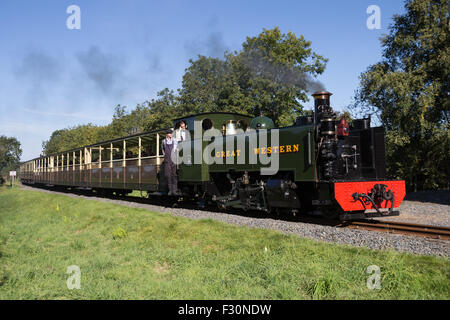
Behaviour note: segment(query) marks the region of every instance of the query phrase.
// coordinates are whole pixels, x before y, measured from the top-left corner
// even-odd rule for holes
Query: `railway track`
[[[347,228],[392,233],[399,234],[419,236],[433,239],[450,240],[450,227],[429,225],[416,224],[403,222],[384,221],[372,220],[365,221],[356,221],[348,222],[343,226]]]

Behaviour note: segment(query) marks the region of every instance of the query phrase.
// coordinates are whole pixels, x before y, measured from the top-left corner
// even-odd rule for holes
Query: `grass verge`
[[[399,253],[391,251],[377,251],[314,241],[272,231],[233,226],[207,219],[196,221],[141,209],[59,195],[2,187],[0,191],[0,299],[448,299],[450,290],[450,264],[448,259]],[[381,290],[370,290],[365,283],[370,276],[365,271],[372,264],[381,268]],[[68,290],[66,269],[72,265],[79,266],[81,273],[81,289]]]

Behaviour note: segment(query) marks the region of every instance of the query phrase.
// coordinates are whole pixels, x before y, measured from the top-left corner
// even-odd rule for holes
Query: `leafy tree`
[[[450,41],[448,3],[444,1],[432,0],[410,0],[405,2],[406,13],[402,15],[395,15],[388,35],[382,37],[383,57],[382,61],[369,67],[361,76],[360,88],[356,92],[353,110],[354,114],[370,114],[377,116],[386,129],[388,171],[393,177],[406,178],[408,188],[414,190],[440,188],[449,188],[448,177],[450,173],[449,142],[449,119],[450,111],[449,90],[450,58]]]
[[[221,104],[221,99],[227,88],[225,84],[226,78],[229,74],[229,65],[226,61],[216,58],[207,57],[199,55],[197,60],[189,60],[190,66],[187,68],[182,81],[182,87],[179,91],[180,97],[180,102],[185,113],[190,114],[216,111],[220,110]]]
[[[238,72],[246,74],[245,80],[247,80],[245,87],[247,94],[252,99],[251,114],[258,115],[262,113],[272,118],[277,125],[290,125],[303,108],[301,103],[308,101],[307,91],[319,89],[320,85],[312,79],[324,71],[327,59],[313,52],[310,47],[312,43],[304,39],[302,35],[298,37],[293,33],[282,34],[276,26],[273,30],[265,30],[256,37],[248,37],[240,53],[234,57],[230,57],[238,67]]]
[[[147,131],[153,130],[161,128],[170,127],[173,125],[172,120],[177,117],[185,115],[186,113],[182,111],[180,106],[178,96],[172,91],[167,88],[157,93],[157,99],[153,99],[150,101],[146,101],[144,104],[148,111],[146,117],[142,119],[142,125],[146,132]]]
[[[129,134],[128,132],[131,130],[131,125],[127,122],[129,122],[129,118],[127,113],[126,110],[126,106],[121,106],[120,104],[115,107],[115,110],[111,124],[109,126],[110,131],[112,136],[116,136],[118,137],[123,136]]]
[[[313,78],[324,71],[326,59],[310,50],[311,42],[305,40],[303,36],[296,37],[293,32],[283,33],[276,27],[270,30],[265,29],[256,37],[248,37],[242,46],[242,51],[225,54],[224,60],[200,56],[196,61],[190,60],[191,65],[187,68],[180,91],[180,102],[183,111],[191,112],[220,111],[224,110],[245,113],[257,116],[262,113],[272,118],[277,125],[290,125],[302,109],[302,102],[308,101],[307,91],[318,89],[319,85]]]
[[[112,123],[108,126],[114,138],[152,130],[172,126],[172,119],[176,117],[179,111],[178,104],[178,98],[172,91],[167,88],[157,93],[157,98],[137,105],[135,109],[128,113],[125,111],[125,107],[117,106]]]
[[[7,137],[3,135],[0,138],[0,180],[4,180],[1,177],[11,170],[15,170],[19,166],[20,158],[22,151],[20,146],[20,142],[16,138],[12,137]]]

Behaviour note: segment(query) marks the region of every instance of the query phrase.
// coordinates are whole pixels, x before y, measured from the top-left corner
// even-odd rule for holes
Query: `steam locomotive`
[[[401,180],[386,180],[384,127],[370,127],[370,118],[353,120],[351,125],[344,119],[338,119],[330,104],[330,92],[314,92],[314,111],[312,115],[298,117],[292,126],[276,128],[272,120],[263,116],[253,118],[246,115],[222,112],[204,113],[174,119],[175,130],[182,121],[187,125],[188,140],[180,142],[177,157],[178,186],[181,199],[196,199],[200,205],[211,202],[222,208],[236,208],[247,210],[308,213],[346,220],[398,215],[397,209],[405,196],[405,182]],[[66,188],[82,187],[92,189],[99,193],[123,195],[135,190],[147,191],[149,197],[167,197],[167,182],[163,174],[164,158],[161,151],[161,140],[166,128],[106,141],[30,160],[21,165],[20,180],[26,184],[54,185]]]

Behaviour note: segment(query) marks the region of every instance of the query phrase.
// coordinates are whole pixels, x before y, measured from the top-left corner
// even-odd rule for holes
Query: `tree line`
[[[449,86],[450,82],[450,21],[447,1],[433,0],[414,0],[405,2],[405,14],[395,16],[387,34],[381,40],[383,51],[383,60],[371,66],[360,76],[360,85],[355,95],[355,103],[350,107],[354,114],[370,114],[377,117],[386,129],[387,165],[388,172],[392,177],[406,179],[408,189],[416,191],[426,189],[449,188],[450,162],[449,124],[450,112]]]
[[[347,107],[353,117],[372,115],[386,128],[386,157],[388,173],[393,178],[406,179],[408,190],[449,188],[448,177],[450,172],[449,140],[449,106],[450,42],[448,5],[444,2],[436,0],[407,0],[405,4],[405,15],[395,15],[388,34],[381,38],[383,56],[380,62],[370,66],[360,77],[360,87],[355,91],[354,103]],[[110,125],[105,126],[83,125],[55,131],[48,140],[43,143],[44,153],[49,154],[108,139],[170,126],[173,118],[192,113],[222,111],[237,112],[255,116],[263,114],[273,119],[277,126],[291,125],[296,117],[305,113],[304,103],[308,101],[308,93],[325,88],[315,78],[325,70],[327,59],[311,50],[311,42],[291,32],[284,34],[276,27],[268,30],[264,29],[258,36],[247,38],[239,51],[225,52],[223,58],[200,56],[190,60],[182,79],[182,87],[176,91],[167,88],[159,92],[156,98],[139,104],[129,112],[125,106],[117,105]]]

